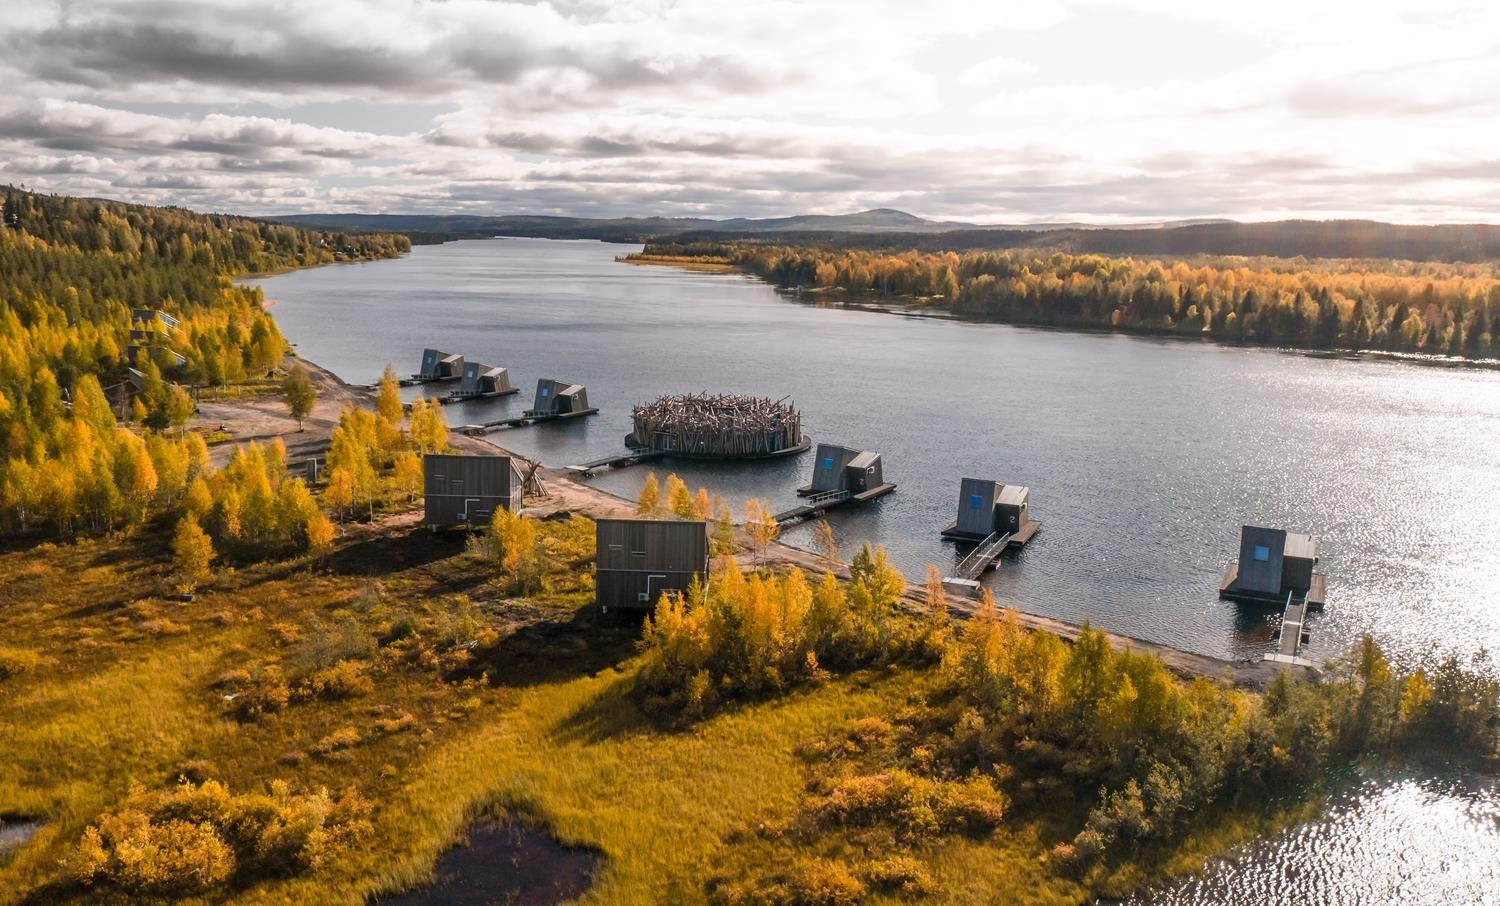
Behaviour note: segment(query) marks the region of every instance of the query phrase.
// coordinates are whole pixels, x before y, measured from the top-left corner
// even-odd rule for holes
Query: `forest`
[[[281,363],[287,347],[256,289],[234,283],[234,277],[286,268],[398,255],[411,248],[405,237],[314,232],[244,218],[37,194],[6,188],[0,216],[0,404],[0,527],[23,531],[45,523],[65,534],[79,529],[102,530],[175,505],[207,457],[201,439],[180,429],[192,415],[195,389],[265,377]],[[132,318],[135,311],[152,312],[146,320]]]
[[[784,288],[844,294],[851,298],[902,299],[947,310],[958,316],[1009,323],[1205,338],[1222,342],[1337,350],[1375,350],[1481,358],[1500,354],[1500,274],[1493,265],[1398,261],[1204,257],[1165,260],[1022,250],[903,252],[766,243],[705,241],[650,243],[641,257],[728,263]]]

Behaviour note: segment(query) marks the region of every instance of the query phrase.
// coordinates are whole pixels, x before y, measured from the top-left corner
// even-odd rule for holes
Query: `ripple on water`
[[[1228,858],[1208,864],[1199,876],[1141,893],[1124,902],[1130,906],[1183,906],[1205,904],[1228,906],[1275,903],[1500,904],[1500,779],[1488,777],[1446,781],[1425,781],[1408,778],[1369,779],[1337,797],[1323,816],[1274,837],[1249,844]]]

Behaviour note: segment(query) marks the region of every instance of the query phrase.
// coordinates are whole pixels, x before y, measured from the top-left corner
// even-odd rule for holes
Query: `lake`
[[[1029,485],[1041,534],[987,580],[1005,604],[1211,655],[1255,659],[1269,649],[1278,614],[1218,601],[1217,584],[1246,521],[1315,533],[1329,583],[1327,610],[1313,618],[1311,657],[1328,657],[1369,631],[1397,656],[1500,646],[1500,451],[1500,373],[1108,335],[1038,330],[808,304],[745,276],[616,263],[632,246],[510,239],[420,247],[398,260],[297,271],[260,280],[282,329],[303,355],[357,383],[374,382],[388,361],[406,375],[429,345],[508,369],[523,393],[504,401],[449,407],[450,424],[519,415],[538,377],[585,383],[599,417],[492,434],[497,443],[557,466],[622,451],[632,405],[664,393],[706,390],[793,397],[813,438],[879,452],[898,491],[865,509],[831,514],[831,521],[846,552],[865,541],[883,544],[909,576],[956,559],[937,535],[956,512],[958,480],[967,475]],[[1434,782],[1395,777],[1361,782],[1335,800],[1329,814],[1215,861],[1197,878],[1143,893],[1136,901],[1175,903],[1356,902],[1471,903],[1493,898],[1500,883],[1500,805],[1493,777]],[[789,506],[813,467],[810,456],[739,465],[680,465],[683,477],[738,501],[753,496]],[[646,473],[640,467],[596,478],[600,486],[633,498]],[[809,540],[805,527],[787,535],[793,544]]]
[[[1001,603],[1213,656],[1255,659],[1269,649],[1279,612],[1219,601],[1216,588],[1245,522],[1317,534],[1329,587],[1327,609],[1313,618],[1310,657],[1328,657],[1369,631],[1397,656],[1500,646],[1500,451],[1500,371],[1324,357],[1160,339],[1021,328],[805,303],[746,276],[617,263],[634,246],[507,238],[420,247],[402,259],[295,271],[257,281],[273,301],[276,320],[302,354],[355,383],[373,383],[387,362],[409,374],[427,345],[507,368],[522,393],[504,400],[448,407],[452,425],[520,414],[537,378],[584,382],[600,415],[583,421],[496,432],[494,442],[557,466],[622,451],[632,405],[664,393],[710,390],[793,398],[813,439],[880,452],[896,494],[829,518],[847,554],[866,541],[884,545],[897,565],[915,579],[929,563],[953,566],[956,550],[937,535],[953,518],[963,475],[1027,485],[1041,533],[1023,552],[1004,561],[987,579]],[[694,487],[705,485],[735,502],[759,496],[781,510],[813,468],[810,455],[763,463],[672,465]],[[647,471],[638,467],[594,479],[607,489],[634,498]],[[810,527],[789,530],[790,543],[808,543]]]

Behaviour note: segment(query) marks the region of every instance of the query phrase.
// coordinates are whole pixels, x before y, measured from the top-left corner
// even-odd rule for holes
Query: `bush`
[[[819,823],[852,826],[867,826],[887,822],[894,824],[902,835],[910,839],[921,839],[952,833],[982,834],[992,830],[1002,820],[1007,803],[1006,797],[985,777],[976,777],[956,782],[931,779],[898,769],[883,773],[843,777],[833,782],[825,794],[809,803],[808,811]]]
[[[103,814],[95,824],[86,829],[76,849],[63,861],[66,875],[85,886],[111,887],[132,894],[185,895],[205,892],[232,879],[253,875],[293,873],[319,867],[330,855],[371,833],[368,804],[352,787],[335,800],[324,789],[295,795],[284,782],[272,783],[265,794],[233,795],[225,785],[209,780],[200,785],[186,782],[172,789],[148,793],[134,789],[120,810]]]
[[[869,887],[877,891],[911,897],[923,897],[937,892],[937,886],[924,865],[915,858],[908,856],[894,856],[871,865],[865,872],[865,880]]]
[[[359,744],[363,738],[353,726],[345,726],[330,733],[313,746],[313,752],[324,757],[328,757],[343,750]]]
[[[0,680],[11,678],[33,671],[47,662],[45,658],[32,650],[0,646]]]
[[[356,661],[342,660],[333,666],[313,673],[303,681],[303,691],[307,696],[328,699],[347,699],[371,693],[374,688],[373,680],[367,675],[365,665]]]
[[[273,664],[261,667],[251,672],[247,682],[229,693],[232,709],[242,719],[254,719],[266,714],[278,712],[287,706],[291,698],[291,691],[279,666]],[[236,676],[239,671],[232,671]]]
[[[841,863],[823,859],[804,860],[783,871],[774,871],[745,883],[715,885],[710,892],[712,901],[727,906],[855,906],[866,894],[865,885]]]

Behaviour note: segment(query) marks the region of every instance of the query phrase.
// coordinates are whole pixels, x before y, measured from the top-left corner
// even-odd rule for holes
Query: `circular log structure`
[[[807,449],[810,444],[802,432],[800,411],[784,401],[736,395],[689,394],[663,397],[633,409],[634,431],[626,437],[626,445],[637,451],[657,451],[674,456],[708,459],[749,459],[791,454]]]

